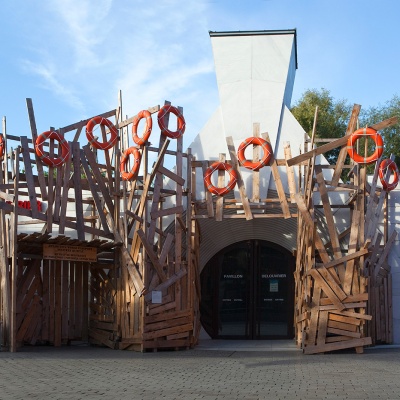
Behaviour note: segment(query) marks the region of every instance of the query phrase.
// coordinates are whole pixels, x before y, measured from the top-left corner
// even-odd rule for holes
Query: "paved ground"
[[[361,355],[349,352],[305,356],[300,351],[286,350],[265,351],[262,346],[259,351],[239,351],[199,348],[193,350],[176,352],[138,353],[80,346],[71,346],[62,348],[42,347],[25,348],[17,353],[0,352],[0,399],[132,399],[136,400],[159,399],[224,399],[228,400],[239,399],[257,400],[266,399],[400,399],[400,348],[380,349],[368,349]]]

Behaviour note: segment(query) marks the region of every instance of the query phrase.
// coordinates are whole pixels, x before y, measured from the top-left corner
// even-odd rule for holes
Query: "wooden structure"
[[[105,151],[93,149],[81,134],[89,119],[56,130],[70,140],[71,156],[61,168],[43,166],[32,147],[38,135],[31,99],[26,99],[32,138],[8,135],[3,119],[3,134],[8,151],[3,158],[0,170],[0,259],[1,345],[14,351],[23,344],[49,343],[57,346],[77,339],[113,348],[139,350],[188,348],[197,345],[200,329],[199,314],[200,286],[198,265],[200,242],[199,218],[215,219],[215,224],[226,218],[298,218],[298,230],[295,281],[295,335],[297,343],[307,354],[350,348],[362,351],[363,346],[379,342],[390,343],[392,339],[390,268],[386,260],[397,232],[388,235],[388,229],[380,230],[380,219],[388,193],[377,188],[377,168],[372,181],[368,182],[365,168],[359,165],[345,166],[347,136],[355,130],[359,106],[355,106],[345,136],[316,148],[314,136],[306,139],[303,155],[292,158],[290,144],[285,144],[285,159],[272,159],[270,165],[277,196],[260,199],[259,172],[252,171],[253,192],[249,199],[243,180],[232,138],[227,138],[230,163],[238,175],[239,198],[212,196],[205,186],[203,199],[196,189],[211,161],[194,159],[190,151],[183,152],[182,137],[172,141],[153,132],[148,143],[141,147],[141,170],[135,181],[123,181],[120,175],[120,155],[130,147],[129,130],[135,117],[122,119],[122,105],[100,116],[114,119],[120,137],[115,147]],[[316,164],[316,156],[337,147],[341,147],[338,163],[334,166]],[[343,168],[350,168],[351,184],[342,184],[340,178]],[[48,152],[51,157],[60,150],[54,140],[49,140]],[[254,123],[253,135],[269,140],[267,133],[261,134],[259,124]],[[216,185],[225,187],[225,171],[219,171]],[[379,130],[396,122],[392,119],[373,126]],[[101,124],[100,135],[105,143],[108,133]],[[26,233],[27,226],[37,226],[37,233]],[[282,184],[282,171],[287,175],[287,188]],[[259,148],[254,147],[254,161],[259,159]],[[147,109],[152,115],[161,108],[157,106]],[[219,154],[220,161],[225,161],[227,155]],[[344,193],[347,197],[345,201],[337,202]],[[337,211],[342,217],[338,223]]]
[[[28,98],[27,103],[32,138],[8,135],[3,121],[3,133],[6,149],[12,148],[3,158],[0,171],[0,209],[1,345],[14,351],[24,343],[49,343],[57,346],[77,339],[114,348],[140,350],[166,348],[189,348],[196,344],[199,331],[198,298],[197,259],[193,248],[198,239],[195,224],[183,210],[191,208],[190,191],[185,190],[185,186],[190,184],[190,175],[182,177],[184,160],[190,164],[190,155],[182,152],[182,137],[176,140],[175,150],[169,149],[171,141],[153,131],[150,141],[158,143],[153,147],[150,142],[141,147],[141,168],[139,176],[134,181],[123,181],[120,176],[120,156],[130,145],[128,132],[134,117],[122,120],[122,106],[100,115],[113,121],[119,132],[117,144],[109,150],[97,150],[90,146],[82,132],[89,120],[81,121],[56,131],[70,141],[71,157],[59,168],[43,165],[35,153],[33,144],[38,136],[32,103]],[[46,150],[51,158],[59,152],[58,142],[50,139]],[[108,133],[102,125],[98,125],[98,134],[106,143]],[[163,177],[170,178],[169,189],[164,188]],[[23,233],[33,225],[38,233]],[[160,106],[148,108],[151,114],[157,113]],[[165,166],[176,165],[175,173]],[[73,237],[65,236],[68,231]]]
[[[355,105],[344,137],[314,148],[314,134],[309,141],[304,153],[287,161],[290,166],[299,165],[302,179],[299,191],[295,197],[298,208],[298,231],[296,269],[295,276],[296,286],[295,323],[297,344],[308,354],[351,348],[355,348],[357,352],[362,352],[363,346],[378,343],[392,343],[392,302],[390,267],[387,262],[387,258],[397,233],[395,230],[388,238],[387,218],[381,222],[382,207],[386,205],[387,193],[377,187],[378,167],[381,160],[376,161],[375,173],[371,181],[367,181],[366,166],[358,164],[344,165],[347,152],[346,147],[348,136],[354,132],[360,107]],[[336,166],[326,166],[324,175],[324,166],[316,164],[316,156],[338,147],[341,148]],[[341,184],[340,177],[344,167],[349,168],[350,184]],[[376,130],[382,129],[396,122],[395,117],[372,126]],[[366,155],[368,146],[366,142],[364,151]]]

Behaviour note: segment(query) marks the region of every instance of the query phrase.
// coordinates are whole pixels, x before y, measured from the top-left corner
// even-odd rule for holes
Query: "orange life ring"
[[[350,157],[356,162],[360,164],[369,164],[374,162],[379,159],[383,152],[383,141],[382,137],[375,129],[371,128],[361,128],[351,134],[348,140],[347,145],[347,150]],[[368,157],[364,157],[356,153],[354,147],[357,140],[362,137],[368,137],[374,140],[376,148],[373,154]]]
[[[249,137],[242,142],[239,147],[237,153],[240,164],[246,168],[251,170],[256,171],[269,164],[271,160],[273,152],[270,143],[263,139],[258,137]],[[245,157],[245,150],[250,144],[262,146],[263,152],[263,156],[261,160],[257,162],[248,161]]]
[[[137,145],[141,146],[145,144],[150,136],[152,129],[152,121],[151,114],[150,112],[146,110],[141,110],[135,117],[133,121],[132,130],[132,134],[133,140]],[[146,118],[146,124],[143,132],[143,136],[139,137],[137,133],[138,125],[140,121],[142,118]]]
[[[4,138],[2,134],[0,134],[0,158],[2,158],[4,154],[4,149],[5,145]]]
[[[118,136],[117,130],[112,122],[109,120],[100,116],[98,116],[93,118],[87,123],[86,128],[86,135],[88,140],[91,145],[97,149],[103,150],[107,150],[114,146],[117,140]],[[93,133],[93,127],[98,124],[103,125],[109,128],[111,135],[111,139],[104,143],[99,142],[94,138]]]
[[[222,162],[215,162],[205,171],[204,180],[205,184],[208,190],[213,194],[220,196],[226,195],[229,191],[233,189],[237,182],[238,176],[236,172],[230,164]],[[211,182],[211,176],[215,170],[224,170],[228,172],[230,176],[230,181],[229,179],[228,185],[222,188],[215,187]]]
[[[171,105],[164,105],[158,113],[158,123],[162,134],[169,137],[169,138],[176,139],[180,137],[184,134],[185,130],[185,120],[182,114],[177,108]],[[164,117],[171,112],[177,117],[177,130],[173,131],[169,130],[165,124],[165,120]]]
[[[37,137],[35,144],[35,149],[36,155],[40,158],[42,162],[51,167],[61,167],[67,160],[70,156],[70,147],[68,143],[65,139],[63,135],[55,131],[46,131]],[[43,152],[43,146],[44,142],[48,139],[56,140],[60,143],[61,149],[61,156],[56,158],[51,158]]]
[[[391,191],[391,190],[395,189],[399,181],[399,172],[397,166],[395,162],[389,159],[385,159],[380,163],[379,170],[379,177],[382,184],[383,189],[387,191]],[[385,176],[388,169],[392,171],[393,173],[393,180],[390,184],[388,179],[388,181],[386,181]]]
[[[135,178],[139,170],[141,158],[141,155],[139,151],[136,147],[129,147],[124,153],[121,158],[120,165],[120,169],[121,175],[123,180],[127,181],[131,180]],[[125,168],[130,154],[132,154],[134,158],[134,164],[130,172],[126,172]]]

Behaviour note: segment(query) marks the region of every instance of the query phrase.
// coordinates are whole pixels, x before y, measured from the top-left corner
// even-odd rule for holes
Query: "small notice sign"
[[[152,303],[155,304],[161,304],[162,302],[162,291],[152,291]]]
[[[43,244],[43,259],[53,260],[70,261],[93,262],[97,262],[97,249],[94,247],[85,247],[64,245],[50,244]]]
[[[270,283],[270,290],[268,291],[273,292],[278,292],[279,290],[279,281],[276,279],[271,279],[269,283]]]

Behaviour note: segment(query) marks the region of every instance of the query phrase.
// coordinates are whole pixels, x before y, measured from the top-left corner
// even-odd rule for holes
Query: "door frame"
[[[285,248],[275,243],[260,239],[249,239],[232,244],[222,249],[211,258],[204,267],[201,273],[201,291],[202,293],[200,305],[201,322],[203,327],[210,337],[216,339],[269,340],[280,339],[282,340],[294,338],[294,332],[293,320],[294,312],[294,280],[295,258],[291,252]],[[225,254],[234,249],[247,244],[250,248],[250,252],[249,267],[252,271],[256,270],[257,257],[256,242],[266,245],[268,247],[278,251],[287,257],[288,285],[288,311],[287,336],[279,335],[273,335],[257,337],[256,326],[256,293],[250,296],[254,303],[249,308],[250,315],[248,316],[249,330],[246,336],[240,335],[218,335],[219,303],[219,278],[220,270]],[[257,288],[257,273],[251,272],[250,281],[250,290]],[[211,310],[204,306],[203,300],[205,297],[210,300]],[[210,267],[211,271],[208,276],[204,274]],[[202,317],[208,315],[207,319]]]

